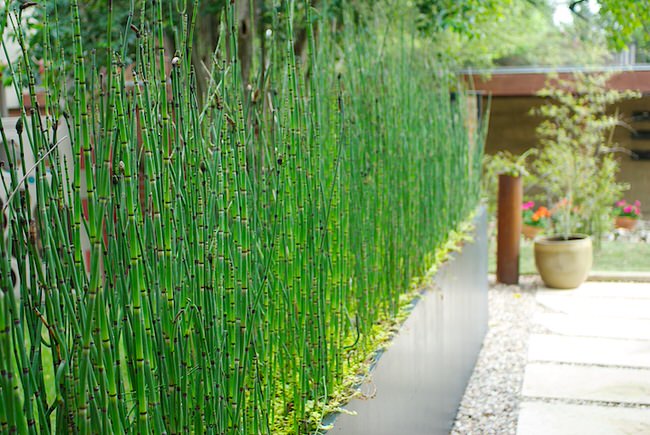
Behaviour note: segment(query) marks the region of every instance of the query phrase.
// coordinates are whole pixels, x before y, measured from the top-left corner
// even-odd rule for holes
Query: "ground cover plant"
[[[353,26],[335,27],[328,21],[327,6],[303,8],[308,23],[308,55],[297,61],[291,40],[294,2],[280,3],[273,15],[273,29],[285,29],[288,38],[269,46],[268,64],[259,88],[242,83],[238,64],[235,11],[224,11],[218,46],[211,60],[207,92],[197,95],[192,45],[197,8],[181,1],[167,10],[165,2],[134,1],[125,22],[114,20],[108,8],[107,27],[108,47],[84,48],[77,0],[55,6],[42,23],[43,70],[39,78],[46,94],[43,106],[36,97],[36,80],[25,39],[25,4],[11,3],[4,12],[2,25],[11,28],[24,49],[21,61],[8,66],[18,91],[27,86],[33,103],[29,110],[23,106],[18,128],[27,134],[14,144],[1,129],[9,181],[3,181],[7,227],[0,244],[0,431],[26,433],[311,433],[318,429],[323,414],[339,405],[391,319],[398,313],[414,279],[425,274],[450,236],[475,208],[478,198],[482,142],[467,133],[462,92],[451,93],[437,66],[427,64],[410,34]],[[68,18],[73,29],[72,47],[64,47],[56,35]],[[35,190],[21,190],[26,176],[34,176]],[[28,168],[22,155],[32,152],[36,165]],[[174,41],[172,52],[165,48],[167,39]]]

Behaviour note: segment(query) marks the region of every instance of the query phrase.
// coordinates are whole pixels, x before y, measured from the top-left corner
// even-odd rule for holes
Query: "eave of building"
[[[555,73],[561,78],[565,79],[577,72],[611,72],[615,73],[609,81],[608,86],[613,89],[622,90],[636,90],[645,95],[650,95],[650,64],[641,64],[626,66],[588,67],[560,67],[556,68],[544,67],[506,67],[487,70],[460,70],[461,79],[472,89],[482,94],[486,94],[495,97],[524,97],[535,96],[545,85],[548,74]]]

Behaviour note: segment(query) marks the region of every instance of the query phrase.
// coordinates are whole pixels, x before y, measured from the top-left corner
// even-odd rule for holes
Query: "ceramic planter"
[[[630,230],[634,229],[637,223],[637,219],[630,217],[622,216],[618,216],[617,218],[616,216],[615,224],[616,228],[620,228]]]
[[[562,289],[570,289],[578,287],[585,281],[592,266],[592,242],[590,237],[585,235],[572,235],[566,240],[559,236],[549,237],[541,237],[535,240],[534,252],[536,267],[543,281],[548,287]]]
[[[529,240],[533,240],[541,232],[542,228],[543,227],[539,227],[523,224],[522,227],[522,233],[525,239]]]

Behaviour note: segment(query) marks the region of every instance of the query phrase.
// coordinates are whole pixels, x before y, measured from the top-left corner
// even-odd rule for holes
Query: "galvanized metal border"
[[[438,271],[434,279],[434,285],[425,291],[390,346],[382,355],[372,372],[371,376],[360,388],[366,398],[354,399],[344,408],[358,415],[339,414],[333,421],[335,427],[327,433],[334,434],[416,435],[449,434],[459,405],[472,372],[487,329],[488,311],[487,293],[488,287],[487,254],[487,212],[482,208],[476,219],[476,228],[473,242],[469,243]]]

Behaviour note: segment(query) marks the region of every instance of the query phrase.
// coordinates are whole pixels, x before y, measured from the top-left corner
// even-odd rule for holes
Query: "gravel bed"
[[[480,434],[516,434],[521,389],[527,358],[528,339],[532,326],[532,318],[536,308],[535,293],[539,283],[536,277],[522,277],[519,286],[491,285],[489,292],[489,328],[474,371],[470,379],[453,426],[451,434],[457,435]]]

